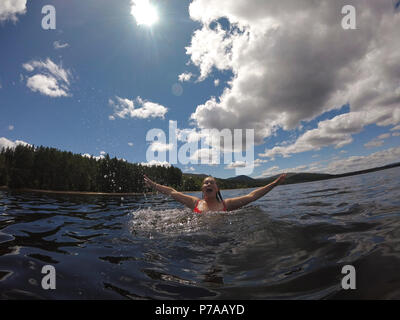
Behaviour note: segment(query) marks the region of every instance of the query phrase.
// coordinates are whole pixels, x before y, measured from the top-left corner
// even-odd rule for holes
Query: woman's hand
[[[145,184],[146,184],[146,186],[153,188],[157,187],[156,186],[156,183],[154,182],[145,175],[143,175]]]
[[[281,174],[276,180],[269,184],[263,187],[257,188],[259,189],[254,190],[247,195],[244,196],[227,199],[225,201],[226,206],[229,211],[237,209],[241,207],[262,197],[269,192],[275,187],[282,183],[285,179],[286,178],[286,174]]]
[[[197,201],[201,200],[200,199],[192,196],[186,195],[180,192],[178,192],[174,189],[170,187],[161,185],[154,182],[145,175],[143,175],[144,181],[146,185],[147,186],[153,188],[157,191],[163,193],[163,194],[171,196],[176,200],[182,203],[192,209],[196,206]]]
[[[287,174],[285,173],[281,174],[273,183],[276,187],[277,186],[282,183],[283,183],[286,178]]]

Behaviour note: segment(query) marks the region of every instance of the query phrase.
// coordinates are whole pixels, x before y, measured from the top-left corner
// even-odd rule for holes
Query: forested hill
[[[112,193],[140,193],[151,190],[145,188],[143,181],[143,173],[158,183],[170,186],[180,191],[200,191],[204,179],[208,175],[183,173],[180,169],[172,166],[168,167],[160,166],[146,166],[115,158],[110,158],[108,154],[103,158],[87,157],[83,155],[42,146],[38,147],[18,145],[18,147],[2,149],[0,153],[0,186],[7,186],[14,189],[36,189],[62,191],[74,191]],[[370,172],[400,166],[400,162],[386,166],[337,175],[318,173],[288,173],[284,184],[298,183],[337,178]],[[238,176],[226,179],[216,178],[218,185],[221,189],[252,188],[266,185],[274,180],[277,176],[260,179],[256,179],[246,176]]]
[[[18,145],[15,149],[3,149],[0,153],[0,186],[4,185],[15,189],[24,188],[63,191],[84,191],[91,192],[124,193],[143,192],[145,189],[143,183],[143,173],[159,183],[178,188],[182,183],[182,173],[180,169],[173,167],[153,166],[149,167],[131,163],[115,158],[110,158],[108,154],[102,159],[98,159],[55,149],[56,148],[27,146]]]

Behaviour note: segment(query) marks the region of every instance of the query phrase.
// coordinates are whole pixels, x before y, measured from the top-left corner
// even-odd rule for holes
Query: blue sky
[[[107,1],[103,0],[67,1],[13,0],[10,7],[0,4],[0,146],[13,146],[19,143],[48,146],[83,154],[100,156],[106,153],[131,162],[146,162],[146,152],[151,145],[146,139],[146,132],[158,127],[168,134],[169,121],[177,121],[179,130],[224,129],[254,129],[256,138],[254,153],[255,165],[252,177],[268,176],[285,171],[329,172],[338,173],[382,165],[398,161],[400,153],[400,75],[394,71],[400,62],[397,32],[400,18],[390,1],[380,4],[367,0],[363,6],[354,4],[357,11],[357,30],[342,30],[340,2],[334,5],[322,0],[319,8],[311,7],[304,1],[261,4],[257,1],[237,1],[222,6],[221,2],[208,0],[185,1],[181,0],[151,1],[158,14],[159,20],[151,26],[139,25],[130,11],[142,0]],[[191,164],[177,164],[184,172],[205,173],[224,178],[235,176],[235,168],[243,165],[238,162],[231,165]],[[49,4],[56,8],[56,30],[42,30],[42,7]],[[297,6],[302,5],[305,15],[300,16]],[[292,15],[292,22],[287,23],[286,15]]]

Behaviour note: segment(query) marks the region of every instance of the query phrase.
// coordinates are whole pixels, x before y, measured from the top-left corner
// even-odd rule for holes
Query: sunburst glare
[[[156,23],[158,22],[159,18],[158,12],[156,7],[155,6],[151,4],[149,0],[133,0],[132,2],[131,13],[134,17],[137,23],[137,25],[142,25],[151,26]]]

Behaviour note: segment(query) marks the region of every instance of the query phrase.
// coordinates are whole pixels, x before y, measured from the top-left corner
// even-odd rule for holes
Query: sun
[[[151,26],[157,22],[158,22],[159,18],[158,13],[156,7],[151,4],[149,0],[135,0],[133,1],[132,2],[131,13],[134,17],[136,19],[137,25],[142,25]]]

